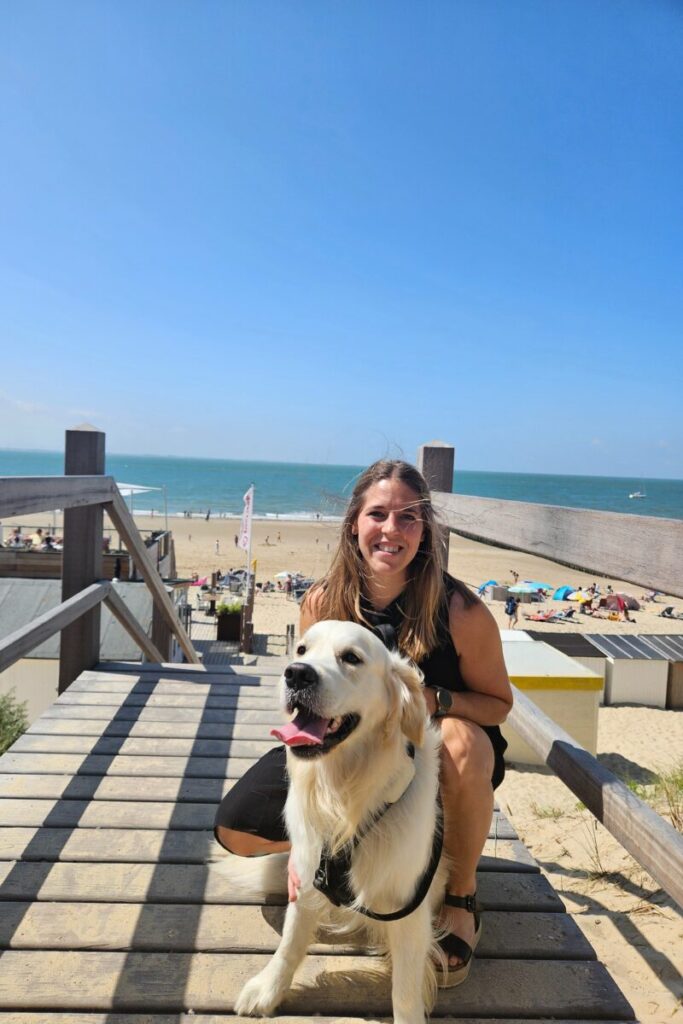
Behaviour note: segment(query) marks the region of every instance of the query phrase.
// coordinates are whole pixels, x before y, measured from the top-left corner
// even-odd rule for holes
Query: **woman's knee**
[[[446,779],[457,781],[464,779],[471,781],[481,780],[490,782],[494,766],[494,753],[491,741],[483,729],[474,723],[455,718],[443,718],[441,722],[442,728],[442,764]]]
[[[259,836],[218,825],[215,830],[215,834],[218,841],[224,848],[235,855],[247,857],[288,851],[290,843],[269,840]]]

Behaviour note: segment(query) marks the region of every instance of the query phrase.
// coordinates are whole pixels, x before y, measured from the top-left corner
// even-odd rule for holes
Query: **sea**
[[[151,489],[128,494],[126,500],[135,514],[168,512],[171,516],[233,516],[241,514],[244,493],[254,484],[254,515],[260,518],[336,519],[342,516],[356,479],[365,467],[346,465],[326,465],[159,456],[109,454],[106,459],[106,473],[113,476],[122,488],[126,484]],[[455,469],[453,491],[459,494],[676,519],[683,519],[683,480],[470,471]],[[64,453],[0,449],[0,476],[62,475]],[[628,498],[634,491],[646,494],[644,498]]]

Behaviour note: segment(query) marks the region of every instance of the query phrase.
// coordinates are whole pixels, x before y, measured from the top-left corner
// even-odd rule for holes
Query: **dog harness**
[[[350,842],[334,855],[328,854],[323,850],[313,881],[314,887],[324,895],[335,906],[350,907],[356,900],[349,881],[353,853],[363,839],[394,803],[385,803],[376,813],[371,823],[356,834]],[[390,922],[408,916],[423,902],[433,879],[441,856],[443,841],[442,830],[437,826],[434,831],[430,860],[418,884],[414,895],[405,906],[394,912],[382,914],[363,906],[353,907],[354,910],[374,920]],[[408,755],[414,760],[415,752],[412,742],[407,748]],[[441,800],[439,794],[437,802],[441,811]]]

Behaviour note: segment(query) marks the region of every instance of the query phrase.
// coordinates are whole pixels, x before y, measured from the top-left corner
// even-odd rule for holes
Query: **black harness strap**
[[[376,814],[373,821],[356,836],[353,841],[332,857],[323,851],[313,882],[314,887],[323,894],[336,906],[349,907],[356,900],[349,881],[353,852],[362,839],[393,804],[384,804]],[[408,916],[422,903],[428,891],[435,874],[441,855],[443,843],[442,830],[437,826],[434,831],[430,860],[411,900],[399,910],[385,914],[377,913],[366,907],[355,907],[354,910],[374,920],[383,921],[393,921]],[[411,744],[408,751],[410,756],[414,758],[414,749]],[[441,808],[440,793],[437,805]]]

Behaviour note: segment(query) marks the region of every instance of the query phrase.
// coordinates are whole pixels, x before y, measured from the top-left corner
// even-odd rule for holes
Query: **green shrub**
[[[28,728],[27,706],[26,702],[17,702],[12,690],[9,694],[0,695],[0,755],[4,753],[19,737]]]
[[[216,607],[216,615],[219,616],[231,614],[239,614],[242,612],[243,604],[241,601],[234,601],[230,602],[217,603]]]

